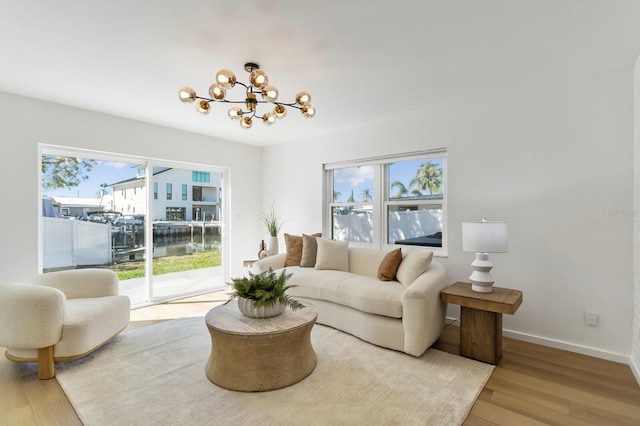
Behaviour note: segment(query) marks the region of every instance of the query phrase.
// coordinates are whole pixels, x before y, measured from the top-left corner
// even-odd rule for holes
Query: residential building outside
[[[221,175],[216,173],[170,168],[157,168],[153,174],[153,221],[216,221],[220,219]],[[139,166],[137,177],[112,184],[113,192],[113,210],[124,215],[146,215],[147,195],[145,184],[145,168]]]

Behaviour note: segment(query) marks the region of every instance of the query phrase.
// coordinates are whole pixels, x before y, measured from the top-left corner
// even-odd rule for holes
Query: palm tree
[[[398,181],[393,181],[391,184],[391,189],[398,188],[398,190],[393,198],[401,198],[407,196],[408,192],[408,190],[402,182]]]
[[[364,202],[371,202],[373,198],[371,192],[372,191],[368,188],[364,188],[361,193],[363,203]]]
[[[434,194],[441,193],[442,179],[442,170],[439,165],[431,161],[427,161],[420,166],[416,173],[416,177],[411,181],[416,183],[419,190],[429,190],[429,194]]]
[[[422,192],[418,189],[411,189],[417,182],[416,177],[410,181],[408,189],[401,181],[395,181],[391,183],[391,189],[398,188],[398,190],[393,198],[399,198],[408,197],[410,193],[413,197],[418,197],[422,196]]]
[[[351,191],[351,194],[347,200],[347,202],[351,202],[352,203],[356,202],[355,197],[354,199],[353,188]]]
[[[337,202],[337,201],[341,194],[341,192],[337,191],[334,190],[333,193],[333,201],[336,202]]]

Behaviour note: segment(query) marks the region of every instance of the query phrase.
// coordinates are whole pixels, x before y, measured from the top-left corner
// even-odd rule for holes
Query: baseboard
[[[640,385],[640,365],[639,365],[635,362],[633,358],[631,358],[630,367],[639,385]]]
[[[546,338],[539,336],[503,329],[503,336],[506,337],[524,341],[554,348],[581,354],[629,365],[634,369],[630,355],[607,351],[600,349],[562,341]],[[640,384],[640,370],[639,366],[635,366],[634,373]],[[447,317],[447,323],[456,319]]]
[[[571,343],[542,337],[508,330],[503,330],[503,336],[519,340],[521,340],[546,346],[590,356],[629,365],[631,360],[630,355],[607,351],[600,349]]]

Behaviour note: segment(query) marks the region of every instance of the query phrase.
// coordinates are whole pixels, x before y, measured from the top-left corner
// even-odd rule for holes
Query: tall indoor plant
[[[265,225],[270,236],[269,249],[270,255],[274,255],[279,252],[278,241],[278,235],[282,226],[284,222],[280,221],[273,205],[272,205],[269,211],[261,214],[260,218]]]

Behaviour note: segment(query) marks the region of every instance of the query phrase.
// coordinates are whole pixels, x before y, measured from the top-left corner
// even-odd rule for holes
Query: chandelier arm
[[[219,100],[200,96],[196,96],[195,99],[204,100],[208,102],[223,103],[244,104],[247,100],[233,100],[223,99]],[[296,103],[290,103],[276,102],[256,99],[255,102],[262,104],[270,103],[276,105],[282,105],[295,108],[299,110],[302,108]],[[260,93],[258,92],[249,92],[252,93]]]
[[[219,102],[228,103],[238,103],[243,104],[247,101],[243,100],[241,100],[237,101],[224,99],[220,100],[205,97],[197,96],[196,95],[195,99],[206,100],[204,101],[210,102],[221,103]]]
[[[277,105],[282,105],[295,108],[301,110],[299,109],[303,108],[296,103],[291,103],[275,102],[271,102]]]

